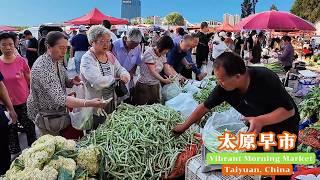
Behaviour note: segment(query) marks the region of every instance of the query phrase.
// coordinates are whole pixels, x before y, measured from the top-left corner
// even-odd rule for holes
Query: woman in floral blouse
[[[31,73],[31,87],[27,105],[28,109],[28,114],[31,119],[35,121],[35,123],[40,129],[42,134],[60,135],[60,131],[70,125],[70,117],[65,113],[67,108],[66,107],[74,108],[81,107],[94,107],[101,108],[105,106],[105,103],[99,99],[86,100],[68,96],[66,92],[66,88],[70,88],[74,85],[80,85],[80,78],[76,77],[70,80],[67,75],[66,70],[63,65],[62,61],[66,52],[68,44],[67,38],[62,32],[52,31],[47,36],[47,52],[38,58],[34,64]],[[55,127],[57,126],[55,121],[62,121],[57,125],[61,127]]]

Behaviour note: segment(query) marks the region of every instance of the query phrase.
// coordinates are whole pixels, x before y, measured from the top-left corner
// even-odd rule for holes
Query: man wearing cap
[[[79,28],[79,33],[72,38],[71,43],[72,48],[72,52],[74,52],[74,56],[76,72],[78,74],[80,74],[80,69],[81,59],[84,54],[88,51],[90,45],[86,34],[87,28],[83,25],[82,24]],[[72,58],[73,54],[73,53],[70,53]]]
[[[122,38],[119,39],[113,43],[113,47],[112,51],[121,65],[123,67],[129,72],[131,77],[131,81],[129,82],[129,86],[130,92],[132,92],[134,87],[133,77],[135,76],[137,66],[141,64],[141,48],[140,43],[142,40],[143,35],[142,34],[140,30],[136,28],[132,28],[127,34],[127,35]],[[130,99],[126,102],[130,102],[131,97]]]

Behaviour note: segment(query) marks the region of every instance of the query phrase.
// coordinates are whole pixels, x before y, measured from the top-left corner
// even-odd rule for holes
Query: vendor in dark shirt
[[[273,131],[276,134],[280,134],[284,131],[294,134],[298,136],[298,131],[299,115],[297,107],[290,95],[286,91],[284,87],[276,74],[264,67],[246,67],[243,60],[237,55],[231,52],[224,52],[214,61],[214,73],[216,76],[218,84],[212,92],[208,99],[204,103],[200,104],[184,123],[176,126],[173,130],[174,133],[179,134],[184,132],[193,124],[199,121],[211,109],[225,101],[229,103],[233,107],[244,116],[244,120],[248,122],[250,126],[248,132],[253,132],[257,133]],[[274,151],[280,151],[276,147]]]

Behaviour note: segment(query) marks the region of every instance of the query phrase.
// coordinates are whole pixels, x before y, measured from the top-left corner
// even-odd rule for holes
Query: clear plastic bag
[[[80,130],[88,130],[92,128],[93,124],[93,113],[95,108],[89,107],[84,107],[80,108],[74,108],[72,112],[69,113],[71,119],[71,123],[74,128]],[[86,89],[85,85],[81,85],[76,87],[75,88],[76,97],[81,99],[85,99],[85,93]]]
[[[167,101],[177,96],[181,93],[182,93],[182,89],[180,85],[178,84],[180,83],[175,82],[174,83],[168,84],[164,86],[163,85],[162,92],[162,96],[165,102],[166,101]]]
[[[246,126],[241,120],[240,120],[242,116],[240,113],[233,108],[229,110],[224,112],[218,113],[217,112],[213,113],[206,123],[202,132],[202,135],[204,142],[205,147],[211,152],[220,152],[216,149],[220,144],[220,143],[217,138],[217,137],[223,135],[221,134],[227,130],[235,134],[235,135],[239,133],[240,130],[245,132]]]
[[[174,98],[173,98],[165,103],[165,105],[173,109],[178,112],[182,115],[182,117],[186,118],[195,110],[198,105],[198,104],[193,98],[192,94],[186,93],[182,93],[180,94]]]
[[[195,85],[191,83],[193,82],[189,82],[184,86],[182,91],[185,93],[188,93],[193,95],[194,94],[200,91],[200,89]]]

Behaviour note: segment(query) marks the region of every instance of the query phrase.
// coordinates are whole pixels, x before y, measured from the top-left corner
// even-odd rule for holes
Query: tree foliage
[[[144,20],[144,24],[154,24],[154,21],[151,19],[149,18]]]
[[[273,10],[278,11],[278,9],[275,4],[271,4],[273,5],[270,7],[270,10]]]
[[[241,14],[241,18],[244,18],[252,14],[253,10],[252,12],[252,4],[250,0],[244,0],[242,4],[241,5],[241,12],[242,12]]]
[[[165,17],[166,23],[168,25],[183,26],[185,24],[184,19],[182,15],[176,12],[172,12],[174,13],[171,13]]]
[[[320,5],[319,0],[295,0],[295,1],[291,9],[291,13],[292,13],[302,18],[314,23],[320,20]]]

